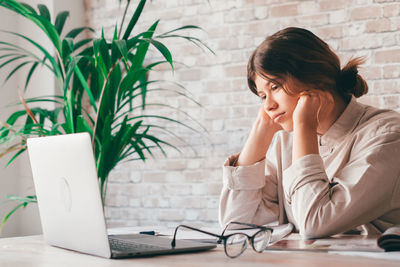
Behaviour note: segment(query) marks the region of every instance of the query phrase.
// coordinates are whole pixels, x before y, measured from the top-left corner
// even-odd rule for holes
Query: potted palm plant
[[[31,78],[40,67],[49,69],[55,78],[60,94],[25,99],[21,92],[19,103],[21,110],[12,113],[6,121],[0,122],[0,156],[10,153],[15,153],[9,162],[13,161],[26,150],[26,141],[28,137],[87,132],[91,135],[103,202],[106,195],[108,177],[112,169],[122,161],[137,160],[145,160],[156,148],[165,154],[164,146],[177,147],[152,133],[156,129],[166,134],[169,130],[161,125],[149,122],[147,118],[155,118],[179,124],[195,131],[197,130],[184,122],[165,116],[145,113],[146,106],[172,107],[164,103],[146,103],[147,96],[154,92],[171,89],[156,87],[160,80],[148,80],[148,73],[160,64],[168,64],[174,70],[173,60],[170,51],[161,41],[166,38],[182,38],[201,47],[209,49],[200,39],[181,34],[183,30],[199,30],[198,26],[188,25],[157,35],[156,32],[159,21],[155,21],[146,31],[132,35],[133,30],[144,8],[146,0],[140,0],[132,16],[124,28],[125,17],[131,1],[127,0],[121,24],[115,27],[113,36],[106,38],[103,30],[100,38],[89,37],[77,40],[85,32],[94,30],[86,27],[76,28],[67,33],[63,31],[69,12],[60,12],[53,21],[46,5],[39,4],[36,9],[29,5],[12,0],[0,0],[0,6],[9,9],[35,23],[46,35],[53,45],[53,51],[49,51],[29,37],[15,32],[6,32],[30,44],[34,48],[30,50],[6,41],[0,41],[0,68],[14,64],[6,79],[10,78],[21,69],[28,68],[25,83],[25,90],[27,89]],[[36,201],[36,196],[7,196],[20,203],[3,218],[2,227],[9,216],[19,208]],[[161,55],[162,60],[152,61],[148,55],[149,47],[155,48]],[[181,85],[174,92],[198,104]],[[53,102],[55,107],[51,110],[39,106],[44,102]]]

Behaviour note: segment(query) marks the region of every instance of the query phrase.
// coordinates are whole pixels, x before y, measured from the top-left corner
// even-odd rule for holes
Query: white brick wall
[[[173,80],[183,84],[204,107],[198,107],[181,98],[167,97],[161,99],[173,105],[177,105],[193,116],[208,129],[208,133],[196,134],[175,124],[168,127],[194,148],[195,152],[185,145],[180,145],[181,154],[169,150],[168,159],[157,153],[156,158],[143,162],[122,164],[111,174],[107,202],[107,217],[109,226],[159,224],[173,226],[183,222],[195,225],[216,225],[219,193],[221,188],[221,166],[225,158],[232,153],[240,151],[258,109],[259,101],[246,87],[246,64],[250,53],[266,36],[288,26],[297,26],[309,29],[329,43],[344,61],[352,56],[367,56],[367,64],[359,71],[366,78],[370,88],[368,95],[361,98],[362,103],[400,110],[400,2],[395,0],[318,0],[306,1],[252,0],[202,0],[154,0],[148,2],[139,23],[140,30],[147,28],[157,19],[161,18],[159,33],[187,24],[193,24],[201,27],[206,31],[194,33],[216,52],[215,56],[185,42],[167,42],[176,62],[173,76],[165,65],[150,76]],[[109,37],[112,33],[114,24],[121,16],[117,0],[86,0],[88,22],[99,31],[102,25]],[[131,11],[138,1],[134,1]]]

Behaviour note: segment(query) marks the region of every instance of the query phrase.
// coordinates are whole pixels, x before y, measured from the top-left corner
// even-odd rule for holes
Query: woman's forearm
[[[312,154],[319,154],[317,133],[316,130],[303,124],[297,125],[295,123],[294,127],[293,142],[292,163],[299,159],[307,155]]]
[[[274,135],[280,128],[280,127],[263,118],[258,117],[253,126],[249,136],[235,165],[238,166],[246,166],[251,165],[259,161],[265,157],[266,153]]]

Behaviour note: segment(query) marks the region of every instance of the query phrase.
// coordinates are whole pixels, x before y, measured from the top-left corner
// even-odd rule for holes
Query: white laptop
[[[50,245],[108,258],[122,258],[207,250],[216,247],[216,245],[189,241],[177,240],[176,246],[172,248],[170,238],[140,234],[108,236],[105,221],[96,169],[90,137],[89,133],[72,134],[34,138],[30,138],[27,142],[36,193],[44,238]]]

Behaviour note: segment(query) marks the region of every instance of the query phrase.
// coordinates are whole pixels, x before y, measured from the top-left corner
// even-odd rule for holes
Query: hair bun
[[[363,57],[358,57],[350,60],[343,68],[340,72],[337,78],[336,83],[337,90],[347,99],[352,95],[356,97],[359,97],[366,94],[368,91],[368,86],[366,82],[358,73],[358,66],[364,63],[365,61]]]
[[[357,84],[357,80],[358,70],[354,68],[350,68],[352,69],[343,69],[340,74],[337,81],[337,87],[347,93],[352,93],[354,88]]]

